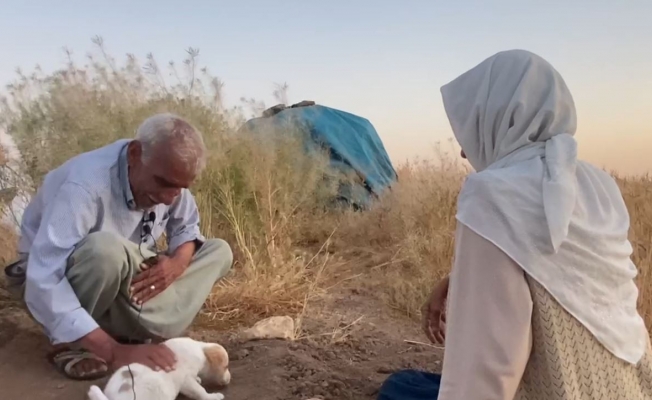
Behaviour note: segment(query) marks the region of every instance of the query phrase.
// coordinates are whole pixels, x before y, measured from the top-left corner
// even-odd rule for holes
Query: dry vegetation
[[[300,314],[311,299],[346,282],[370,286],[392,308],[418,319],[420,306],[433,283],[448,271],[451,262],[456,196],[466,171],[443,151],[433,152],[433,160],[397,166],[400,182],[372,211],[361,213],[328,211],[324,204],[335,185],[326,185],[323,176],[329,173],[325,157],[308,158],[300,149],[301,137],[268,139],[233,134],[249,110],[260,112],[264,106],[254,101],[243,101],[245,107],[225,108],[221,99],[222,83],[197,65],[197,52],[191,49],[180,67],[171,62],[164,73],[151,55],[142,66],[134,56],[128,55],[125,64],[119,64],[106,54],[98,37],[96,55],[88,56],[86,64],[76,65],[71,56],[65,68],[52,74],[44,74],[38,67],[29,76],[18,70],[18,79],[8,87],[8,97],[0,101],[0,127],[13,137],[23,157],[22,162],[9,162],[3,157],[2,187],[18,186],[32,191],[47,172],[74,155],[132,135],[138,124],[152,113],[166,111],[177,113],[189,119],[204,133],[211,156],[207,170],[193,188],[202,216],[202,229],[207,236],[226,238],[237,253],[234,272],[217,287],[206,305],[205,322],[222,327],[235,323],[249,322],[262,316],[280,313]],[[652,181],[646,177],[619,179],[631,213],[635,259],[640,271],[641,309],[652,327],[652,296],[650,292],[652,257],[650,250],[652,234]],[[10,230],[2,229],[3,251],[0,258],[9,259],[13,250]],[[17,179],[17,170],[23,171],[29,179]],[[280,87],[275,95],[282,98],[286,87]]]

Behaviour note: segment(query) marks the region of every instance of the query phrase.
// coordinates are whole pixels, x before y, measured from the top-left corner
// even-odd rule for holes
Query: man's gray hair
[[[202,135],[197,129],[188,122],[177,115],[169,113],[161,113],[148,118],[138,127],[135,139],[141,143],[142,147],[142,159],[143,163],[147,163],[151,157],[156,145],[163,142],[170,142],[173,153],[177,156],[180,161],[193,168],[199,173],[204,169],[206,161],[206,151]]]

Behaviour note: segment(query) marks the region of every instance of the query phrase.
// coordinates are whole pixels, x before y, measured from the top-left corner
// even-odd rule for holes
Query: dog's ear
[[[124,370],[121,375],[121,378],[123,378],[123,381],[121,385],[118,390],[119,393],[123,393],[132,392],[133,388],[132,374],[128,370]]]
[[[216,344],[211,346],[204,348],[204,352],[207,362],[211,369],[221,375],[228,367],[229,361],[228,354],[222,346]]]

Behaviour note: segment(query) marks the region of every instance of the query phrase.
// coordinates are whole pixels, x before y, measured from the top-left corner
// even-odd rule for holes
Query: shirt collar
[[[125,201],[127,206],[130,210],[136,210],[136,205],[130,185],[129,181],[128,172],[128,167],[127,154],[128,142],[122,149],[119,156],[119,177],[120,183],[124,196]]]

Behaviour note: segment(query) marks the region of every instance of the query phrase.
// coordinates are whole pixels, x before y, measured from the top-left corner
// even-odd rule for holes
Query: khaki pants
[[[154,256],[154,253],[143,248],[141,253],[137,244],[112,233],[98,232],[91,234],[79,243],[69,260],[66,275],[82,306],[98,323],[105,331],[115,338],[141,341],[151,339],[165,339],[182,335],[191,324],[209,295],[215,283],[229,272],[233,259],[232,252],[228,244],[220,239],[209,239],[199,248],[186,271],[169,287],[143,305],[141,309],[129,301],[128,291],[133,276],[140,272],[140,265],[144,259]]]

